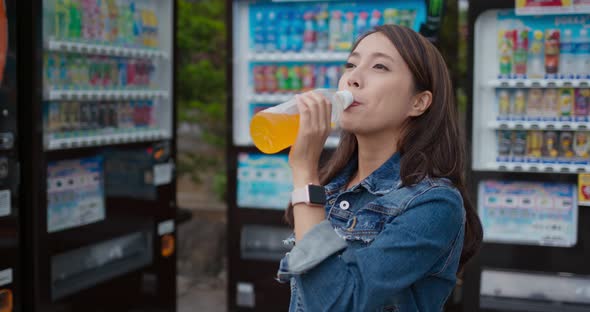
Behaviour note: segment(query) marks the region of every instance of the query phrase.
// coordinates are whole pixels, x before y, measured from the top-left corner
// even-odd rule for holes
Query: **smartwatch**
[[[294,190],[291,195],[291,201],[292,205],[300,203],[304,203],[309,205],[324,206],[326,202],[326,195],[324,186],[309,184],[305,186]]]

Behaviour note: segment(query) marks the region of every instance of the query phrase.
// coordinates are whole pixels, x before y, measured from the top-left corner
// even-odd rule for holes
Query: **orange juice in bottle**
[[[294,144],[299,128],[299,116],[295,99],[292,99],[286,102],[259,112],[253,117],[250,123],[250,134],[254,144],[261,152],[268,154],[274,154]],[[332,104],[332,126],[338,126],[341,113],[353,102],[352,94],[348,91],[335,91],[327,89],[318,89],[313,91],[324,95]]]

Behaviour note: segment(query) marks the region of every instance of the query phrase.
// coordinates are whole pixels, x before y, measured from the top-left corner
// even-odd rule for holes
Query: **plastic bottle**
[[[304,13],[304,17],[305,23],[304,22],[303,45],[303,51],[311,51],[315,50],[317,37],[316,27],[314,22],[315,18],[313,11],[308,11]]]
[[[512,72],[512,65],[514,49],[515,36],[516,34],[514,30],[499,30],[499,46],[498,50],[500,63],[499,64],[500,75],[509,76]]]
[[[277,39],[276,14],[273,10],[268,13],[268,20],[266,24],[265,35],[266,36],[265,43],[266,51],[270,52],[274,52],[278,50]]]
[[[532,42],[530,46],[528,58],[527,73],[528,78],[542,78],[545,72],[544,65],[544,56],[543,33],[540,29],[533,31]]]
[[[328,15],[327,11],[323,10],[316,15],[316,51],[327,51],[329,48],[329,36],[328,19]]]
[[[297,52],[301,51],[303,47],[304,20],[301,12],[296,11],[291,13],[292,18],[289,19],[292,21],[291,27],[292,29],[290,33],[289,46],[290,46],[289,50]]]
[[[354,38],[354,19],[355,15],[354,12],[347,12],[346,15],[345,21],[342,28],[342,33],[340,42],[337,48],[343,51],[349,51],[352,47],[353,42]]]
[[[545,68],[546,74],[557,74],[559,71],[560,44],[560,31],[557,29],[553,30],[546,30],[545,45]]]
[[[392,24],[394,25],[399,24],[398,16],[398,12],[397,9],[389,8],[384,10],[384,24]]]
[[[371,19],[369,21],[369,25],[370,29],[374,28],[374,27],[379,25],[380,21],[381,15],[380,11],[375,9],[372,13],[371,15]]]
[[[70,39],[77,40],[81,39],[82,23],[82,16],[80,4],[78,1],[70,0],[70,6],[69,10],[70,14],[69,29],[69,35]]]
[[[55,0],[55,20],[54,24],[55,28],[55,37],[58,39],[68,39],[68,29],[70,16],[66,1],[67,0]]]
[[[566,29],[563,33],[560,43],[560,52],[561,54],[559,60],[560,61],[559,70],[562,78],[571,78],[575,70],[574,66],[575,66],[574,44],[571,29]]]
[[[529,39],[529,32],[526,28],[522,30],[517,30],[516,42],[514,54],[514,72],[518,75],[526,75],[527,71],[527,62]]]
[[[355,31],[356,35],[355,38],[357,38],[369,30],[368,23],[368,13],[364,11],[363,11],[358,14],[358,17],[356,23],[356,27]]]
[[[290,15],[285,11],[279,13],[278,36],[278,48],[281,52],[285,52],[289,50],[290,30],[291,30],[289,17]]]
[[[268,154],[274,154],[294,144],[299,128],[299,117],[295,98],[291,100],[259,112],[252,119],[250,125],[250,132],[254,145],[262,152]],[[325,96],[332,104],[332,127],[338,127],[341,114],[353,101],[353,95],[348,91],[337,91],[326,89],[316,89],[315,91]]]
[[[342,34],[342,15],[341,11],[333,11],[329,23],[329,49],[333,51],[337,49],[338,43],[340,42]]]
[[[260,11],[256,13],[253,28],[254,49],[255,50],[253,51],[260,52],[264,51],[265,47],[265,28],[263,12]]]
[[[576,77],[580,79],[587,78],[590,76],[590,40],[587,29],[581,29],[579,33],[579,38],[576,45],[576,52],[575,56],[576,60]]]

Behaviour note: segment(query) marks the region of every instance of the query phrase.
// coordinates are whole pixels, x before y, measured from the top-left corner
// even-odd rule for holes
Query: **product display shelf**
[[[62,133],[50,134],[46,136],[45,145],[45,150],[56,150],[78,148],[99,146],[117,144],[132,143],[157,140],[162,139],[169,139],[171,134],[166,131],[158,129],[138,129],[115,131],[110,130],[110,134],[106,129],[102,131],[94,131],[87,134],[73,133]]]
[[[346,60],[348,56],[348,52],[333,52],[269,52],[251,53],[249,56],[249,61],[268,62],[287,62],[291,61],[294,62],[298,61],[313,62],[329,62],[334,61],[342,62]]]
[[[561,164],[557,163],[553,164],[543,163],[531,163],[497,162],[490,162],[482,169],[488,171],[522,172],[526,172],[553,173],[574,174],[590,172],[590,165]]]
[[[483,87],[502,88],[552,88],[569,87],[573,88],[584,87],[590,87],[590,79],[527,79],[519,78],[517,79],[494,79],[487,81],[487,85]]]
[[[259,93],[257,94],[253,94],[250,99],[250,103],[255,103],[272,104],[285,102],[291,99],[295,96],[295,93],[279,93],[273,94],[263,93]]]
[[[572,131],[576,130],[585,131],[590,129],[590,123],[586,121],[581,122],[565,121],[492,121],[488,123],[489,128],[493,129],[504,130],[555,130]]]
[[[46,51],[57,52],[64,52],[84,54],[99,55],[123,57],[132,57],[154,59],[162,58],[167,60],[169,57],[168,53],[156,49],[142,48],[133,48],[102,44],[97,44],[49,39],[45,45]]]
[[[71,100],[82,101],[105,100],[116,100],[141,99],[168,98],[169,94],[168,91],[158,90],[47,90],[43,99],[52,101],[57,100]]]

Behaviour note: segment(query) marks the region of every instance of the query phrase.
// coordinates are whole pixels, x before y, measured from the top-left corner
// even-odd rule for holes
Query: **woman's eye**
[[[385,70],[390,70],[387,67],[382,64],[378,64],[374,65],[375,70],[376,69]]]
[[[345,68],[354,68],[355,66],[355,65],[349,62],[348,61],[345,65]]]

